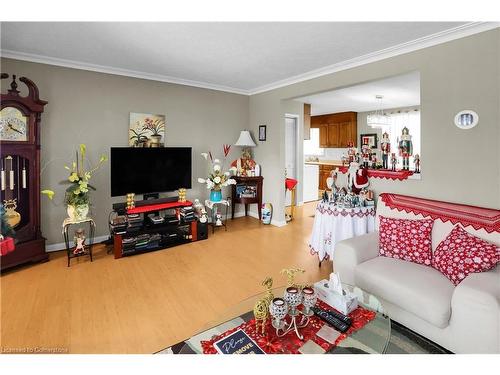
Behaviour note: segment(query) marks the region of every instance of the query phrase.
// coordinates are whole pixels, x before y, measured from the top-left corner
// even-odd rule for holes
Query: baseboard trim
[[[57,243],[46,245],[45,250],[47,252],[54,252],[62,250],[65,250],[65,244],[66,243],[62,242],[61,243]],[[94,243],[99,243],[104,241],[108,239],[110,235],[105,235],[101,236],[96,236],[94,239]]]

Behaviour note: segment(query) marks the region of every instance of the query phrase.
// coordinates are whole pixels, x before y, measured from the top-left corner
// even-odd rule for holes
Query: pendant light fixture
[[[379,103],[379,109],[378,109],[373,113],[369,114],[367,117],[367,125],[375,129],[380,128],[378,129],[382,129],[390,125],[390,117],[383,112],[382,101],[384,96],[380,95],[376,95],[375,97]]]

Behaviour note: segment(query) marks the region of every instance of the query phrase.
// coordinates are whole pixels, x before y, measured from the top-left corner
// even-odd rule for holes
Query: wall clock
[[[6,219],[15,232],[15,250],[1,257],[1,270],[27,262],[47,260],[48,256],[45,250],[45,240],[41,234],[40,223],[40,129],[41,115],[47,102],[40,99],[37,86],[26,77],[22,77],[18,80],[28,87],[28,96],[21,96],[17,88],[16,76],[14,74],[7,93],[0,94],[0,203],[4,206]],[[1,73],[1,80],[9,78],[9,74]]]

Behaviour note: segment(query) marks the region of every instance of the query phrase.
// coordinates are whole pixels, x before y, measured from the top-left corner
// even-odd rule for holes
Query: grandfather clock
[[[41,115],[47,102],[40,99],[37,86],[29,79],[24,76],[18,79],[28,87],[28,96],[21,96],[17,88],[16,76],[13,74],[10,87],[5,94],[1,92],[0,123],[0,198],[5,210],[7,221],[13,228],[15,232],[15,250],[5,255],[0,257],[1,270],[23,263],[48,260],[48,256],[45,250],[45,240],[42,236],[40,228],[40,127]],[[8,74],[1,73],[1,80],[10,78]]]

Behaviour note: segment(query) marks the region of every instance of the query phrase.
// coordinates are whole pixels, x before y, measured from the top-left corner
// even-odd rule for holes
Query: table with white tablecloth
[[[375,206],[365,207],[341,208],[332,203],[324,202],[319,202],[316,209],[312,234],[309,242],[309,246],[311,254],[317,254],[321,263],[324,259],[332,259],[334,250],[335,244],[343,240],[357,236],[373,232],[375,229]]]

